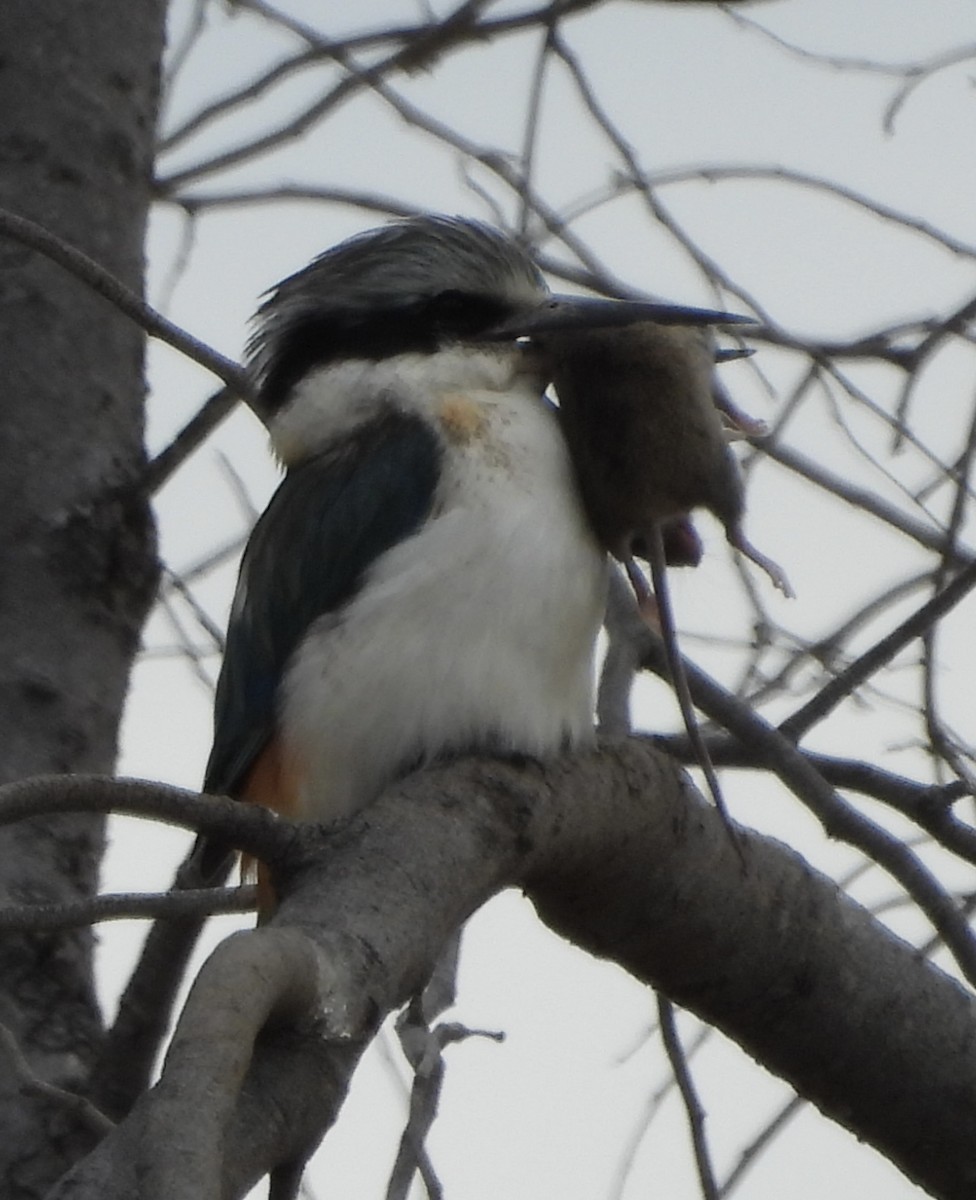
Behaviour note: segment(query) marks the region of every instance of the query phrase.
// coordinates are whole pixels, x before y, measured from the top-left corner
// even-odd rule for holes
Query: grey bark
[[[336,1113],[356,1054],[378,1018],[422,983],[445,939],[481,900],[507,882],[526,886],[546,920],[577,943],[616,961],[721,1027],[937,1195],[970,1197],[976,1189],[971,1117],[976,1108],[973,999],[782,849],[752,838],[746,875],[713,815],[688,798],[672,770],[636,747],[607,762],[558,767],[544,774],[482,764],[412,782],[339,837],[329,856],[305,864],[269,933],[299,931],[326,969],[301,975],[312,995],[267,1026],[233,1030],[234,994],[216,962],[162,1081],[122,1126],[57,1186],[59,1195],[133,1198],[147,1179],[166,1200],[216,1194],[213,1173],[235,1195],[271,1164],[301,1160]],[[53,771],[109,771],[131,658],[156,577],[151,521],[140,484],[142,336],[75,280],[17,244],[0,244],[0,780]],[[0,204],[40,221],[140,289],[164,4],[161,0],[5,0],[0,6]],[[15,1033],[36,1076],[61,1087],[84,1086],[103,1036],[92,990],[90,935],[48,935],[0,939],[0,1019]],[[70,900],[93,890],[101,846],[101,819],[89,815],[28,820],[0,832],[0,893],[13,902]],[[0,1059],[0,1195],[34,1200],[97,1136],[67,1104],[22,1095],[9,1063]],[[233,1057],[236,1074],[210,1073],[193,1045]],[[201,1037],[196,1015],[209,1012],[216,1036]]]
[[[64,272],[14,242],[0,241],[0,778],[9,780],[41,772],[111,771],[130,666],[156,577],[153,525],[139,475],[142,468],[143,338],[140,331]],[[6,0],[0,7],[0,205],[33,219],[85,251],[137,291],[142,289],[144,229],[149,198],[164,11],[164,0],[106,0],[83,4],[68,0]],[[80,1086],[102,1033],[93,991],[90,934],[6,935],[0,942],[0,1020],[15,1034],[35,1075],[62,1088]],[[12,901],[69,900],[93,891],[103,844],[102,817],[34,818],[1,834],[0,894]],[[5,1063],[0,1071],[0,1194],[10,1199],[38,1197],[91,1140],[67,1108],[19,1095],[14,1075]]]
[[[858,1137],[870,1142],[935,1197],[968,1200],[976,1193],[976,1005],[968,992],[895,936],[784,845],[742,830],[745,865],[715,810],[705,804],[671,760],[636,740],[542,769],[477,760],[415,776],[330,837],[311,827],[295,832],[296,861],[283,863],[288,887],[271,924],[223,942],[198,977],[173,1040],[162,1078],[97,1150],[60,1183],[50,1200],[189,1200],[240,1196],[273,1165],[302,1159],[338,1113],[349,1069],[379,1019],[421,988],[452,932],[482,901],[506,884],[522,886],[544,920],[574,943],[618,964],[722,1030]]]

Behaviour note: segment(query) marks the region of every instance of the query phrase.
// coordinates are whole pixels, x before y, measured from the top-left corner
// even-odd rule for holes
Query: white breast
[[[351,367],[327,368],[304,384],[303,400],[318,399],[319,435],[364,417],[381,373],[387,400],[393,392],[397,406],[420,414],[436,428],[444,449],[443,469],[431,518],[415,535],[379,557],[359,593],[337,616],[326,617],[313,628],[286,675],[282,719],[288,744],[295,747],[307,785],[302,815],[328,821],[363,807],[402,771],[447,753],[487,749],[543,757],[591,739],[593,652],[605,598],[606,560],[585,523],[555,414],[541,402],[539,380],[519,350],[449,351],[430,358],[403,357],[391,388],[391,364],[359,364],[362,387],[349,388]],[[314,422],[305,403],[306,432]]]

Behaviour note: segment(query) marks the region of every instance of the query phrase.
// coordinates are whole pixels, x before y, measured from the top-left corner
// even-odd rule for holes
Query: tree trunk
[[[8,780],[40,772],[111,771],[130,666],[157,577],[152,516],[142,486],[143,338],[140,331],[66,273],[15,242],[0,240],[0,556],[0,778]],[[0,205],[34,220],[91,255],[138,293],[142,289],[144,232],[148,205],[165,8],[164,0],[106,0],[81,5],[70,0],[6,0],[0,7]],[[60,1087],[83,1090],[87,1066],[103,1032],[93,990],[91,933],[4,937],[0,945],[0,1020],[14,1033],[36,1077]],[[102,818],[82,816],[37,819],[0,832],[0,889],[11,902],[69,900],[94,891],[103,842]],[[0,1193],[11,1200],[42,1195],[91,1137],[57,1102],[23,1099],[9,1062],[0,1067]]]

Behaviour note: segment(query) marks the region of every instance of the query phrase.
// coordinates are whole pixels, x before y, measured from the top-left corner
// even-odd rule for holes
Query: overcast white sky
[[[503,1045],[475,1040],[449,1050],[449,1084],[430,1148],[449,1197],[465,1200],[660,1196],[678,1200],[698,1195],[682,1110],[670,1095],[640,1138],[651,1099],[667,1074],[651,1025],[653,998],[614,968],[595,962],[544,932],[521,899],[507,894],[474,919],[466,939],[458,1020],[508,1034]],[[806,62],[718,13],[693,4],[614,3],[566,25],[566,38],[587,65],[592,83],[649,171],[703,164],[783,166],[825,176],[976,245],[973,63],[956,66],[920,84],[886,135],[881,117],[899,82],[882,74]],[[677,184],[660,193],[702,245],[788,330],[845,338],[880,323],[948,311],[973,289],[973,261],[870,220],[839,201],[786,186]],[[183,226],[172,208],[155,214],[150,242],[153,296],[179,322],[226,354],[240,355],[258,294],[318,252],[373,221],[348,208],[295,203],[233,210],[199,220],[186,267],[170,287]],[[787,567],[800,596],[792,605],[770,593],[763,597],[775,618],[806,636],[828,627],[883,581],[903,577],[914,560],[901,543],[843,507],[818,499],[770,466],[753,476],[748,524],[753,541]],[[201,193],[296,181],[370,189],[435,210],[492,216],[450,155],[430,147],[373,97],[362,97],[341,110],[320,130],[263,161],[199,183]],[[903,64],[976,40],[973,0],[769,0],[742,10],[781,38],[822,54]],[[249,528],[250,521],[222,460],[240,477],[253,504],[263,505],[278,478],[257,423],[243,411],[235,415],[160,495],[163,554],[181,572]],[[757,1199],[899,1200],[919,1194],[891,1167],[839,1129],[806,1112],[769,1148],[737,1194]],[[196,787],[210,743],[210,696],[180,658],[155,654],[138,668],[125,729],[121,771]],[[536,40],[525,38],[477,48],[396,85],[406,96],[460,125],[469,137],[517,151]],[[381,1049],[363,1064],[346,1115],[315,1163],[318,1196],[381,1197],[404,1111],[404,1091]],[[630,198],[616,201],[582,219],[577,228],[626,282],[678,301],[712,302],[696,271]],[[789,1093],[716,1034],[695,1060],[720,1177]],[[168,114],[169,126],[293,48],[293,40],[213,6],[206,35],[183,73]],[[609,179],[613,158],[579,108],[564,74],[553,72],[547,85],[538,164],[540,187],[555,207],[588,195]],[[721,678],[736,679],[737,659],[707,652],[694,633],[748,638],[748,611],[716,528],[705,523],[707,562],[674,580],[687,650]],[[817,863],[841,871],[855,856],[827,844],[811,820],[777,786],[732,777],[725,783],[736,817],[799,846]],[[151,352],[150,447],[160,450],[208,393],[213,381],[166,349]],[[941,455],[960,448],[953,416],[972,400],[972,356],[948,352],[928,375],[916,406],[920,431]],[[164,887],[183,841],[177,833],[121,825],[104,874],[106,889]],[[825,405],[790,426],[793,445],[902,503],[904,494],[845,446]],[[921,757],[893,749],[914,730],[894,705],[861,712],[856,727],[835,722],[815,744],[852,752],[875,742],[890,748],[891,768],[922,772]],[[298,105],[322,77],[295,83],[270,107],[234,120],[162,161],[166,174],[184,168]],[[403,0],[359,0],[352,18],[311,0],[292,0],[287,10],[331,34],[417,19],[418,7]],[[103,987],[109,997],[141,934],[128,924],[104,931]],[[739,401],[758,416],[777,411],[748,364],[727,368]],[[674,728],[673,702],[659,684],[639,688],[639,721],[650,728]],[[798,375],[795,360],[764,350],[760,363],[780,402]],[[963,644],[945,672],[946,703],[969,694],[972,649]],[[222,624],[233,582],[233,565],[201,588],[201,599]],[[895,377],[875,367],[852,372],[879,402],[889,402]],[[907,484],[925,477],[922,462],[909,454],[891,465]],[[150,648],[173,645],[172,630],[157,617],[146,634]],[[512,218],[513,200],[482,171],[476,179]],[[854,410],[843,414],[866,439],[878,439],[878,424]],[[181,37],[190,3],[176,0],[172,35]],[[877,876],[861,895],[883,897],[892,889]],[[975,741],[971,704],[956,719]],[[637,1146],[627,1178],[620,1165]]]

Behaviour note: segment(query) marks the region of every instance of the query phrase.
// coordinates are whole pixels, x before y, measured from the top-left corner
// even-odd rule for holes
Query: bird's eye
[[[432,297],[428,310],[429,315],[437,326],[444,332],[458,336],[477,333],[498,321],[505,313],[505,305],[495,297],[474,294],[456,289],[447,289]]]
[[[441,318],[448,319],[454,315],[462,314],[473,298],[457,289],[450,289],[441,292],[434,296],[431,302],[431,307],[434,314]]]

